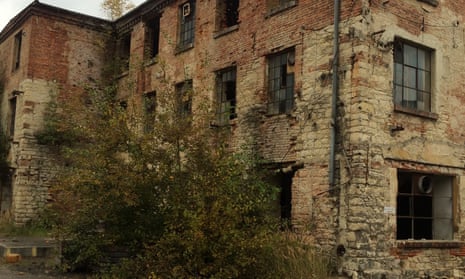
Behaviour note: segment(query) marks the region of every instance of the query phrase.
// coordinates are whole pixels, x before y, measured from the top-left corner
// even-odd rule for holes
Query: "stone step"
[[[59,245],[58,241],[49,238],[27,237],[23,237],[19,238],[0,238],[0,256],[5,257],[12,254],[19,254],[22,258],[29,257],[36,257],[49,258],[54,257],[58,254],[59,250]]]

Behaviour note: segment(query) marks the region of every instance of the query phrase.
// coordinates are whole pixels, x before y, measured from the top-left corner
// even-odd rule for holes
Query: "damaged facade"
[[[1,117],[2,127],[9,140],[10,183],[3,183],[1,190],[2,211],[9,211],[19,224],[29,220],[47,200],[47,186],[55,171],[44,146],[38,145],[34,136],[43,124],[42,116],[48,102],[58,93],[82,90],[82,85],[100,79],[109,52],[124,61],[118,82],[136,81],[133,87],[120,90],[120,99],[135,97],[155,103],[160,82],[168,77],[174,92],[181,94],[189,86],[196,92],[207,92],[218,116],[212,126],[229,129],[234,146],[252,143],[276,171],[275,181],[281,188],[281,216],[290,220],[297,229],[306,229],[318,245],[335,257],[339,275],[351,278],[465,278],[465,272],[465,170],[465,135],[460,129],[465,123],[465,100],[461,91],[465,84],[465,30],[462,26],[465,14],[465,4],[458,1],[414,0],[362,0],[340,1],[340,8],[331,1],[311,0],[182,0],[148,0],[114,23],[58,9],[35,1],[10,22],[0,34],[0,51],[2,94]],[[183,99],[185,111],[194,113],[204,99],[195,95]],[[155,104],[144,109],[157,110]]]

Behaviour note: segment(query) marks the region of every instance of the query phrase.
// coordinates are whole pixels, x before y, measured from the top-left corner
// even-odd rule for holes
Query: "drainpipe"
[[[334,0],[334,28],[333,51],[332,80],[332,87],[331,110],[331,116],[330,139],[330,151],[329,174],[329,182],[330,188],[334,188],[335,184],[335,157],[336,133],[337,103],[337,99],[339,88],[338,70],[339,56],[339,29],[340,7],[340,0]]]

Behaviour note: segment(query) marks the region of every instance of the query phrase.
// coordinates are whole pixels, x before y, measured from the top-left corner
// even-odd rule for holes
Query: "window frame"
[[[267,107],[267,114],[272,115],[285,114],[289,114],[295,109],[295,48],[293,47],[280,52],[274,53],[267,57],[267,92],[268,96]]]
[[[397,191],[396,228],[396,239],[399,241],[417,241],[421,240],[434,241],[453,240],[456,224],[456,200],[457,194],[455,189],[456,179],[454,175],[442,175],[427,173],[422,173],[411,171],[399,170],[397,174],[398,187]],[[425,179],[420,179],[423,177],[430,179],[431,187],[426,191],[420,191],[420,184],[425,186]],[[421,228],[420,233],[415,232],[415,228]],[[447,214],[446,218],[440,214]],[[447,231],[443,229],[447,227]]]
[[[186,81],[180,82],[175,85],[175,94],[176,98],[175,102],[175,110],[178,117],[187,117],[192,115],[192,103],[193,87],[193,83],[192,79],[187,79]]]
[[[400,38],[395,38],[393,50],[393,101],[395,110],[410,113],[427,116],[434,118],[438,117],[433,112],[433,104],[434,92],[433,88],[434,68],[434,60],[435,50],[431,48]],[[407,56],[406,49],[414,50],[416,57]],[[419,53],[424,53],[423,62],[420,64]],[[415,61],[414,63],[405,60],[411,60]],[[423,63],[425,66],[418,65]]]
[[[178,11],[179,16],[178,33],[177,51],[181,52],[191,48],[194,46],[195,34],[195,26],[196,22],[195,18],[196,10],[196,0],[190,0],[185,2],[184,2],[179,6]],[[186,5],[189,5],[189,11],[187,11]],[[185,14],[188,13],[188,15]]]
[[[216,72],[215,82],[216,104],[216,116],[217,124],[221,126],[229,124],[231,120],[237,118],[236,108],[237,98],[237,67],[233,66],[220,70]],[[233,89],[229,88],[231,83],[233,83]],[[232,93],[232,97],[228,94]],[[234,92],[229,92],[232,90]]]

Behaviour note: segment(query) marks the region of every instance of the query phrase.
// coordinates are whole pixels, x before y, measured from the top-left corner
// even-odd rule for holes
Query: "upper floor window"
[[[191,0],[186,2],[179,7],[179,12],[180,20],[179,31],[178,50],[183,50],[193,46],[195,31],[195,0]]]
[[[155,122],[156,102],[156,92],[154,91],[144,94],[143,98],[144,114],[144,132],[148,133],[153,131]]]
[[[153,59],[154,57],[158,55],[159,51],[160,28],[160,17],[157,17],[153,19],[146,22],[145,50],[145,56],[147,60]]]
[[[17,92],[15,92],[12,98],[9,99],[9,136],[12,137],[13,137],[15,132],[16,118],[17,100]]]
[[[437,175],[407,172],[399,171],[398,176],[397,215],[397,239],[403,240],[410,239],[419,240],[423,239],[430,240],[449,240],[453,238],[453,193],[452,186],[454,177]]]
[[[180,116],[187,116],[191,115],[192,111],[192,97],[193,91],[192,80],[186,80],[186,81],[176,84],[176,113]]]
[[[427,48],[405,42],[406,41],[396,40],[394,48],[394,63],[395,67],[394,76],[394,100],[395,104],[405,108],[421,111],[431,112],[431,97],[432,93],[431,88],[431,80],[432,70],[431,63],[433,50]]]
[[[295,57],[294,48],[271,56],[268,59],[268,113],[271,114],[290,113],[294,107],[294,73]]]
[[[217,110],[217,120],[219,125],[224,125],[229,123],[229,120],[233,119],[237,117],[236,112],[236,68],[234,67],[217,72],[216,80]]]
[[[271,13],[278,12],[285,9],[296,5],[297,0],[266,0],[268,12]]]
[[[118,55],[120,63],[121,69],[123,71],[127,71],[129,68],[130,57],[131,45],[131,34],[130,32],[128,33],[123,35],[119,41],[118,42]]]
[[[234,26],[238,24],[239,22],[239,0],[217,0],[217,29],[219,30]]]
[[[12,70],[14,71],[18,69],[19,69],[21,60],[21,54],[22,38],[23,32],[21,31],[15,35],[14,40],[13,66]]]

